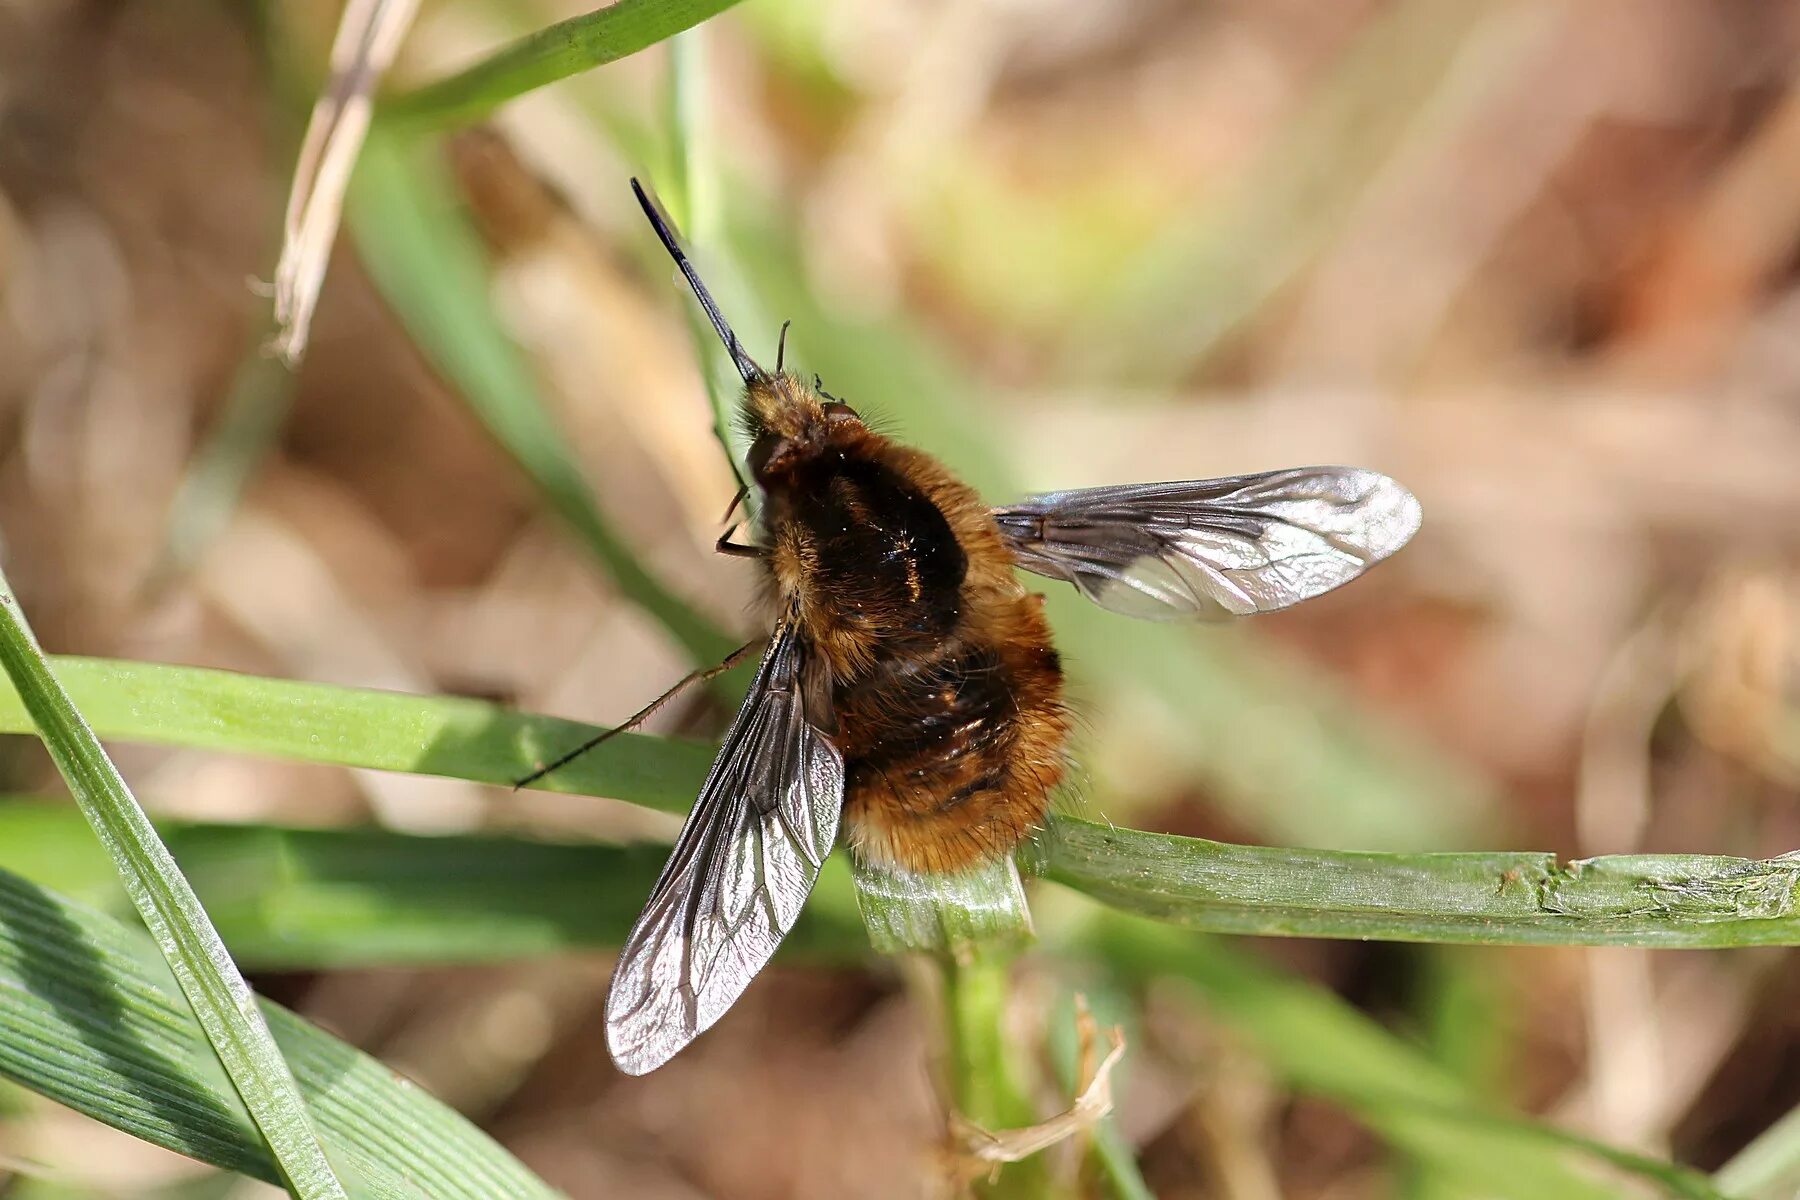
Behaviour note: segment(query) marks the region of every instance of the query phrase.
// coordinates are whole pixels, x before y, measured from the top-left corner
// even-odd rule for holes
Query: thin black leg
[[[514,784],[515,790],[531,784],[588,752],[618,734],[638,728],[652,715],[680,693],[694,684],[712,679],[742,662],[750,652],[762,644],[763,639],[756,639],[741,647],[716,666],[691,672],[621,725],[602,732],[547,765],[541,767]]]

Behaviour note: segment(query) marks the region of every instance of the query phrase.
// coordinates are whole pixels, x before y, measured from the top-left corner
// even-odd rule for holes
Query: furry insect
[[[1148,619],[1240,615],[1279,609],[1337,587],[1401,547],[1420,525],[1418,502],[1391,478],[1351,467],[1304,468],[1204,481],[1128,485],[1052,493],[993,509],[928,455],[872,431],[853,409],[783,370],[766,371],[745,352],[684,252],[672,224],[633,180],[636,198],[723,342],[744,383],[743,416],[754,438],[747,465],[763,499],[757,543],[717,542],[720,552],[759,559],[771,580],[778,614],[756,675],[668,861],[625,945],[605,1003],[609,1050],[622,1071],[642,1075],[667,1061],[728,1010],[791,928],[840,832],[860,859],[903,872],[952,872],[1011,852],[1045,816],[1062,767],[1067,728],[1061,667],[1041,601],[1019,583],[1014,567],[1070,583],[1105,608]],[[622,728],[633,726],[675,692],[677,686]]]

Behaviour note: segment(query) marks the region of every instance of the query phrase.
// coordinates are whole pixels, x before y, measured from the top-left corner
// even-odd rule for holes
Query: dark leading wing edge
[[[1152,619],[1215,618],[1278,610],[1338,587],[1403,546],[1420,526],[1419,502],[1396,481],[1373,471],[1344,467],[1308,467],[1211,480],[1114,486],[1039,495],[994,511],[994,517],[1021,568],[1075,585],[1086,597],[1115,612]]]
[[[605,1010],[608,1047],[619,1069],[637,1076],[659,1067],[715,1022],[735,1002],[793,926],[835,841],[843,803],[844,771],[841,755],[807,720],[801,685],[804,642],[790,614],[777,626],[755,678],[666,865],[624,947],[609,990]]]

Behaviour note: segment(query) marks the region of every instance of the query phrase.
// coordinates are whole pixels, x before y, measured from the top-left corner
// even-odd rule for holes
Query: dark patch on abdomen
[[[845,837],[865,861],[912,872],[956,871],[1010,853],[1045,817],[1051,792],[1063,775],[1062,753],[1067,731],[1059,661],[1036,603],[1021,594],[1008,618],[985,625],[993,640],[951,637],[906,658],[881,660],[864,676],[837,686],[832,699],[839,727],[834,739],[846,758]]]
[[[938,813],[952,812],[980,793],[1000,788],[1006,781],[1005,771],[992,769],[971,778],[968,782],[956,787],[940,799],[934,811]]]
[[[936,802],[947,803],[973,780],[1001,774],[1017,713],[1011,682],[1003,663],[991,649],[962,645],[934,657],[884,664],[869,675],[839,689],[835,701],[851,787],[860,775],[885,775],[893,786],[917,785],[923,792],[951,780]]]

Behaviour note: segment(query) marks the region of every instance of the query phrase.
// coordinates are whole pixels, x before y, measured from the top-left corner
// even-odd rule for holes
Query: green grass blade
[[[1176,222],[1116,268],[1114,286],[1098,295],[1089,358],[1101,358],[1112,371],[1159,379],[1173,378],[1215,353],[1327,248],[1386,165],[1446,103],[1455,104],[1459,51],[1500,15],[1485,5],[1444,5],[1432,0],[1405,0],[1363,26],[1254,162],[1247,165],[1228,194],[1190,206],[1190,219]]]
[[[604,566],[619,591],[659,621],[699,665],[719,663],[738,643],[651,575],[603,515],[541,397],[529,364],[493,316],[485,249],[454,201],[455,185],[438,156],[438,144],[376,132],[367,141],[348,197],[348,225],[364,264],[386,300],[427,358],[454,387],[489,432]]]
[[[1226,932],[1471,943],[1604,944],[1673,947],[1800,944],[1800,854],[1759,861],[1707,855],[1609,856],[1566,865],[1543,853],[1390,854],[1305,850],[1208,842],[1060,818],[1024,856],[1026,866],[1110,904],[1194,928]],[[202,669],[58,657],[55,671],[101,736],[506,784],[541,759],[594,733],[588,725],[514,712],[485,702],[298,683]],[[697,792],[714,750],[701,743],[625,734],[546,782],[546,786],[681,812]],[[17,696],[0,688],[0,732],[31,732],[33,724]]]
[[[52,674],[14,599],[0,597],[0,660],[83,813],[107,849],[132,900],[168,962],[208,1040],[274,1156],[284,1183],[304,1200],[347,1196],[326,1157],[292,1075],[256,1008],[249,989],[199,901],[86,722]]]
[[[1800,1107],[1796,1107],[1760,1134],[1714,1175],[1714,1182],[1721,1191],[1740,1200],[1789,1200],[1800,1195]]]
[[[866,863],[855,864],[854,874],[859,906],[872,947],[883,955],[922,952],[964,959],[994,952],[1006,959],[1033,939],[1033,924],[1016,863],[1008,858],[952,874],[926,875],[898,872]]]
[[[284,363],[263,351],[266,338],[259,334],[259,341],[243,355],[222,410],[202,443],[182,481],[171,506],[165,544],[150,578],[153,588],[189,571],[234,515],[247,484],[279,436],[289,411],[297,377]]]
[[[661,848],[546,844],[501,837],[425,837],[369,830],[290,830],[244,826],[172,825],[166,836],[242,961],[270,967],[308,968],[356,964],[480,961],[553,951],[617,946],[628,929],[643,891],[660,866]],[[1342,1105],[1435,1174],[1491,1195],[1599,1200],[1617,1193],[1570,1170],[1565,1158],[1597,1158],[1697,1196],[1693,1174],[1572,1137],[1489,1106],[1433,1059],[1339,999],[1208,938],[1086,905],[1092,921],[1058,921],[1050,945],[1062,954],[1106,964],[1125,982],[1178,978],[1198,987],[1216,1016],[1258,1047],[1289,1085]],[[80,837],[80,822],[65,809],[39,804],[0,804],[0,862],[84,893],[111,882],[104,859]],[[784,959],[854,962],[869,954],[842,857],[831,859],[800,923],[781,948]],[[961,1028],[988,1031],[1001,994],[991,973],[961,979]],[[0,914],[0,955],[6,947],[4,928],[40,929],[42,917],[13,921]],[[306,1088],[308,1060],[291,1049],[280,1024],[275,1030]],[[336,1109],[316,1108],[323,1131],[333,1134]],[[967,1042],[969,1055],[993,1053],[990,1039]],[[1002,1100],[970,1095],[969,1103],[997,1112]]]
[[[1482,951],[1458,947],[1414,947],[1399,970],[1414,977],[1405,1014],[1397,1018],[1416,1031],[1416,1038],[1431,1060],[1452,1076],[1471,1095],[1492,1095],[1505,1088],[1515,1030],[1499,977],[1487,968]],[[1463,1193],[1456,1181],[1444,1179],[1428,1164],[1401,1157],[1396,1162],[1397,1200],[1459,1200]]]
[[[1514,1138],[1521,1144],[1538,1144],[1552,1149],[1580,1153],[1621,1173],[1634,1176],[1658,1186],[1667,1195],[1695,1200],[1728,1200],[1705,1175],[1688,1167],[1636,1152],[1618,1148],[1601,1141],[1511,1114],[1487,1113],[1476,1116],[1459,1107],[1446,1111],[1425,1106],[1418,1111],[1423,1115],[1445,1118],[1457,1124],[1470,1124],[1491,1129],[1496,1133]]]
[[[239,961],[261,969],[317,969],[352,966],[486,962],[561,951],[615,948],[622,943],[667,855],[666,846],[549,843],[502,836],[421,837],[375,829],[309,829],[165,822],[161,832]],[[62,805],[15,799],[0,805],[0,867],[107,910],[122,905],[115,878],[78,816]],[[799,926],[783,943],[783,954],[819,962],[861,961],[870,954],[842,855],[828,862]]]
[[[56,656],[55,673],[101,737],[447,777],[505,785],[598,731],[587,724],[526,714],[481,701],[294,682],[205,669]],[[605,753],[585,756],[534,786],[550,790],[609,796],[653,808],[684,812],[698,791],[715,749],[699,743],[625,734],[608,741]],[[0,732],[33,732],[30,718],[18,696],[0,681]]]
[[[251,481],[285,427],[298,381],[296,373],[266,350],[276,330],[272,312],[265,312],[242,350],[223,403],[189,459],[169,511],[163,543],[145,586],[153,594],[195,567],[216,537],[227,527]],[[268,25],[279,17],[272,5],[251,5],[245,14],[263,50],[270,94],[261,119],[269,161],[292,160],[300,147],[302,129],[298,122],[316,82],[311,69],[304,69],[294,56],[301,39],[284,38]],[[279,250],[280,226],[271,220],[268,243],[258,260],[272,263]]]
[[[723,243],[718,174],[713,168],[706,119],[706,51],[703,29],[695,28],[671,39],[666,97],[668,171],[653,181],[720,304],[746,345],[762,347],[770,330],[765,315],[746,292],[740,271]],[[737,416],[743,392],[741,377],[707,318],[690,296],[683,305],[713,415],[715,436],[739,485],[749,483],[744,464],[749,445]],[[760,490],[752,488],[745,494],[743,516],[754,519],[761,506]]]
[[[1199,989],[1212,1015],[1252,1043],[1267,1064],[1292,1088],[1333,1101],[1356,1116],[1396,1148],[1447,1179],[1459,1180],[1471,1194],[1520,1200],[1554,1196],[1568,1200],[1614,1200],[1618,1189],[1574,1169],[1574,1162],[1599,1163],[1656,1184],[1668,1194],[1717,1200],[1717,1193],[1703,1176],[1685,1168],[1625,1152],[1501,1110],[1473,1095],[1422,1050],[1405,1042],[1326,990],[1295,979],[1219,943],[1121,914],[1104,913],[1061,944],[1063,949],[1085,953],[1108,963],[1124,980],[1139,983],[1180,978]]]
[[[205,1035],[153,945],[137,930],[73,903],[8,872],[0,875],[0,1074],[108,1125],[197,1159],[274,1183],[281,1179],[271,1154],[210,1049]],[[261,1000],[259,1009],[305,1095],[327,1148],[357,1195],[439,1200],[548,1200],[556,1194],[467,1121],[385,1067],[275,1005]]]
[[[382,119],[410,122],[446,122],[475,120],[512,98],[586,70],[626,57],[702,22],[732,6],[737,0],[619,0],[610,6],[554,24],[519,39],[456,74],[393,97],[378,113]]]
[[[1481,944],[1621,945],[1669,948],[1800,944],[1800,852],[1761,861],[1710,855],[1618,855],[1561,864],[1548,853],[1512,852],[1399,855],[1235,845],[1124,829],[1064,817],[1053,822],[1036,844],[1043,874],[1117,908],[1196,929],[1216,932]]]

